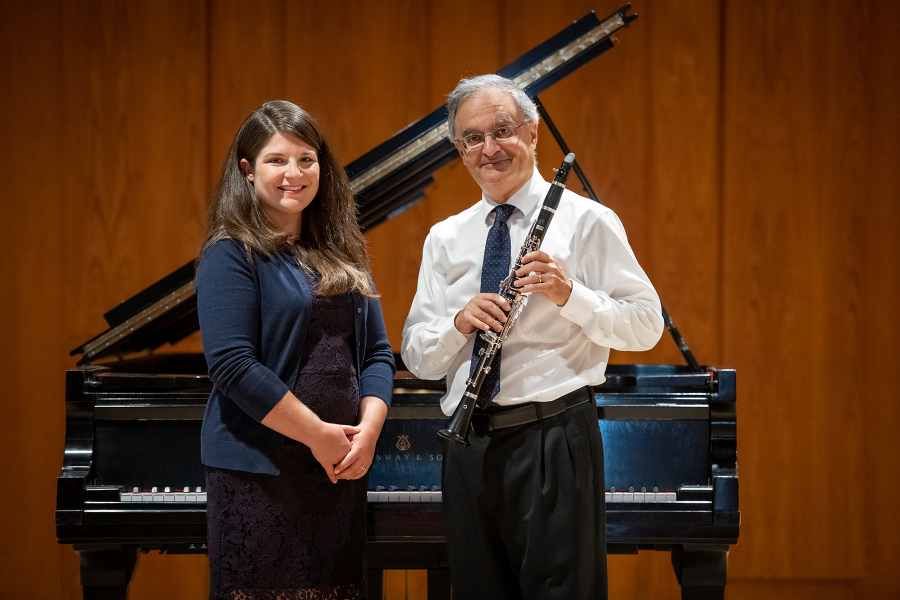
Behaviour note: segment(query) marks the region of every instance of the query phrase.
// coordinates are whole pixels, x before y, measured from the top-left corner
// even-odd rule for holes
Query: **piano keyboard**
[[[677,493],[673,491],[660,491],[657,487],[648,492],[645,487],[637,491],[633,488],[626,490],[619,490],[612,488],[605,492],[605,501],[611,503],[677,503]],[[374,491],[368,491],[368,502],[441,502],[442,498],[440,490],[433,488],[429,490],[414,490],[378,489]]]
[[[206,503],[208,494],[199,487],[193,488],[187,487],[179,489],[174,489],[170,487],[165,487],[161,489],[157,487],[152,487],[150,491],[140,489],[136,487],[131,491],[121,491],[119,495],[122,502],[165,502],[188,503]]]
[[[434,486],[428,489],[421,485],[418,490],[414,489],[399,490],[394,488],[384,489],[383,486],[377,486],[375,491],[370,490],[366,493],[368,502],[410,503],[438,503],[442,501],[442,493]]]
[[[155,487],[148,491],[136,487],[129,491],[119,491],[120,501],[137,503],[148,502],[205,503],[207,499],[206,493],[201,487],[175,489],[168,487],[161,488]],[[408,490],[384,489],[380,486],[377,490],[367,492],[367,502],[410,503],[441,503],[443,493],[433,487],[429,489]],[[633,488],[622,490],[612,488],[605,492],[605,502],[610,503],[673,503],[677,501],[677,494],[673,491],[660,491],[656,488],[648,492],[645,487],[638,491]]]
[[[677,494],[673,491],[659,491],[656,487],[649,491],[644,488],[637,492],[633,487],[626,490],[618,490],[614,487],[605,492],[605,502],[610,503],[673,503],[677,501]]]

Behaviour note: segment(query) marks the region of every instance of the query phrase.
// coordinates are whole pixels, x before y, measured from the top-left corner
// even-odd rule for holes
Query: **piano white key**
[[[180,503],[189,502],[206,502],[206,494],[201,487],[192,488],[188,487],[174,489],[170,486],[154,486],[149,490],[142,490],[138,487],[135,487],[131,490],[120,490],[118,499],[122,502],[140,503],[141,502],[176,502]],[[193,489],[197,491],[190,491]]]
[[[639,492],[630,487],[628,491],[617,490],[615,487],[605,491],[605,498],[606,502],[654,503],[677,502],[677,492],[664,492],[655,487],[650,492],[644,487]]]
[[[413,503],[440,503],[442,500],[442,494],[440,490],[428,490],[421,486],[419,490],[414,489],[402,490],[385,490],[380,486],[374,490],[367,491],[367,501],[372,502]]]

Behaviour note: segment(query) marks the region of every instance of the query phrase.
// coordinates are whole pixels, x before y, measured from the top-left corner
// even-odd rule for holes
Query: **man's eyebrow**
[[[497,118],[492,126],[492,130],[500,126],[507,125],[514,122],[513,118],[509,116],[502,116]],[[474,128],[468,128],[462,132],[462,136],[466,136],[472,134],[483,134],[484,132],[478,129]]]

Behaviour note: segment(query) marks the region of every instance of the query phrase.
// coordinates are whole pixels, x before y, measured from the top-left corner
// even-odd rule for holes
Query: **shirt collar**
[[[514,206],[517,210],[513,212],[510,218],[516,218],[517,212],[527,217],[535,210],[545,194],[548,185],[535,166],[533,174],[529,181],[511,196],[505,203],[505,204]],[[480,209],[484,222],[489,225],[488,221],[490,214],[499,204],[488,199],[483,195]]]

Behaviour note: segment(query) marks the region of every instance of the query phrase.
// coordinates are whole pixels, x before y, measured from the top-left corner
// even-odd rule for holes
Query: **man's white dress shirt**
[[[637,351],[651,349],[659,339],[664,326],[659,298],[629,246],[623,226],[612,210],[567,190],[563,194],[540,249],[556,259],[574,286],[567,304],[559,308],[541,293],[531,293],[521,315],[503,344],[499,392],[493,401],[503,406],[533,401],[551,401],[583,386],[603,383],[610,349]],[[465,336],[454,326],[454,317],[480,290],[481,266],[487,233],[493,222],[495,203],[483,198],[473,206],[433,226],[425,241],[416,294],[403,330],[401,355],[410,372],[421,379],[447,379],[448,393],[440,400],[444,414],[451,415],[463,394],[470,369],[472,351],[478,331]],[[505,203],[517,207],[507,222],[511,235],[511,269],[551,184],[535,169],[533,177]]]

